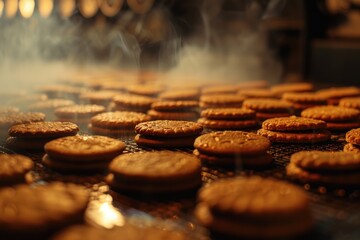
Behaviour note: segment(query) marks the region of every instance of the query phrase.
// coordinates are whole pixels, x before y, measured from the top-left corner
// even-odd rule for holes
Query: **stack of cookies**
[[[34,122],[32,123],[21,124],[13,126],[9,129],[9,133],[10,137],[6,141],[6,146],[10,148],[15,150],[38,151],[42,151],[46,143],[57,138],[68,136],[73,136],[77,134],[79,130],[78,126],[76,124],[69,122]]]
[[[273,99],[267,99],[265,98],[261,99],[257,99],[253,98],[255,99],[246,99],[243,104],[243,107],[252,110],[256,112],[256,116],[259,121],[263,121],[270,118],[281,117],[287,117],[292,115],[293,111],[292,104],[289,103],[281,100]]]
[[[106,170],[109,164],[114,158],[122,153],[125,148],[125,144],[121,141],[103,136],[73,136],[60,138],[47,143],[44,148],[46,153],[43,157],[42,161],[44,165],[52,169],[63,172],[79,172],[83,173],[92,172],[100,172]]]
[[[172,101],[168,100],[170,101],[162,101],[156,102],[151,105],[151,110],[148,111],[148,115],[154,120],[177,120],[192,121],[196,121],[199,115],[197,111],[199,105],[197,101]]]
[[[326,98],[318,94],[314,93],[285,93],[281,96],[283,100],[289,102],[293,107],[296,112],[296,113],[300,113],[303,110],[312,107],[323,105],[327,105],[327,101]]]
[[[290,162],[286,169],[287,175],[292,178],[301,182],[318,184],[327,186],[346,187],[360,187],[360,155],[356,153],[344,152],[316,151],[301,151],[291,155]]]
[[[360,127],[360,110],[354,109],[335,106],[324,106],[322,107],[317,107],[309,108],[301,112],[301,116],[303,117],[316,119],[325,121],[327,124],[327,129],[334,131],[346,131],[351,129]]]
[[[86,130],[90,121],[90,118],[98,114],[105,112],[105,107],[100,105],[71,105],[73,106],[62,107],[55,110],[55,117],[56,115],[58,121],[68,122],[72,122],[75,123],[84,131]]]
[[[346,133],[346,140],[347,144],[345,145],[343,150],[346,152],[349,152],[360,153],[360,128],[356,128],[358,129],[353,129]]]
[[[213,108],[241,108],[243,102],[245,98],[245,97],[239,94],[216,94],[212,95],[204,95],[200,97],[200,102],[199,104],[202,109]]]
[[[270,141],[266,138],[253,133],[238,131],[223,131],[219,132],[214,132],[202,135],[195,140],[194,145],[195,149],[194,154],[200,158],[204,162],[212,165],[227,166],[235,166],[240,168],[244,167],[263,167],[269,165],[272,161],[272,157],[267,152],[270,148]]]
[[[32,179],[30,171],[32,170],[33,166],[33,161],[29,158],[25,156],[16,154],[6,154],[0,153],[0,187],[5,186],[13,185],[23,183],[31,183]]]
[[[285,182],[269,178],[251,177],[247,178],[239,177],[238,178],[224,179],[216,181],[200,189],[198,196],[198,203],[195,209],[195,216],[201,224],[208,228],[214,233],[222,235],[217,239],[293,239],[300,235],[304,234],[312,228],[313,222],[308,199],[305,192],[300,188]]]
[[[195,140],[199,135],[202,132],[203,128],[200,124],[194,122],[186,121],[164,120],[155,120],[141,123],[135,126],[135,131],[137,134],[135,137],[135,141],[138,145],[142,147],[159,148],[177,148],[192,147]]]
[[[142,122],[149,121],[150,117],[148,115],[141,113],[135,112],[119,111],[114,112],[110,112],[102,113],[92,117],[89,125],[89,129],[93,134],[109,136],[115,137],[119,137],[124,135],[128,135],[133,133],[136,125]]]
[[[110,174],[107,178],[110,186],[115,189],[120,191],[131,192],[139,194],[151,194],[168,193],[181,192],[195,189],[201,186],[201,163],[196,157],[190,154],[180,152],[164,151],[153,151],[151,152],[139,152],[127,154],[124,154],[114,159],[109,166]]]
[[[201,117],[203,118],[198,119],[198,123],[200,123],[204,128],[216,130],[233,130],[250,129],[255,127],[258,125],[258,121],[256,120],[256,116],[255,112],[249,109],[237,108],[218,108],[212,109],[206,109],[201,112]]]
[[[132,94],[132,95],[128,94],[124,94],[122,95],[116,95],[113,99],[113,105],[111,110],[114,111],[129,111],[147,113],[147,111],[151,109],[151,104],[155,102],[155,99],[150,97],[143,96],[137,95]]]
[[[324,142],[330,140],[331,136],[330,132],[326,130],[326,122],[319,120],[312,119],[308,118],[296,117],[284,117],[282,118],[275,118],[269,119],[263,122],[262,129],[258,130],[258,134],[268,138],[271,142],[292,143],[313,143]]]

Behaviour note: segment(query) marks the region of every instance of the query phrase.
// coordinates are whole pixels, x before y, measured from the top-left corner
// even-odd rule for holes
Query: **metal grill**
[[[303,239],[360,239],[360,191],[357,189],[341,189],[327,188],[323,186],[312,186],[307,184],[303,186],[308,192],[311,201],[311,205],[316,221],[316,225],[313,231]],[[195,193],[170,199],[156,199],[143,196],[124,195],[110,190],[109,192],[113,199],[113,205],[130,219],[145,220],[152,222],[171,220],[184,230],[188,231],[198,239],[207,238],[207,232],[196,223],[192,216],[192,212],[196,202]],[[202,178],[204,183],[208,183],[216,179],[244,175],[257,175],[267,177],[273,177],[289,181],[285,173],[285,168],[292,153],[303,150],[316,150],[335,151],[342,150],[344,144],[344,140],[342,136],[336,136],[328,143],[312,145],[286,144],[272,144],[270,152],[274,159],[274,164],[269,168],[261,170],[248,170],[239,168],[233,169],[227,169],[204,166],[202,169]],[[96,189],[100,186],[104,185],[103,180],[104,175],[66,175],[58,173],[44,167],[41,163],[42,154],[32,154],[24,153],[36,161],[34,175],[37,182],[58,180],[78,183]],[[119,138],[128,144],[124,152],[134,152],[148,150],[152,150],[138,147],[134,142],[131,136]],[[0,146],[0,152],[11,152],[13,151]],[[176,151],[181,151],[192,152],[190,149]],[[210,238],[219,239],[215,235]]]

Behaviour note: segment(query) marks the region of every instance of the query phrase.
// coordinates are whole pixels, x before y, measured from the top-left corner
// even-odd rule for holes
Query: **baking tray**
[[[55,172],[41,165],[41,154],[21,153],[30,156],[35,162],[34,175],[36,184],[55,180],[78,183],[93,188],[92,202],[97,203],[106,201],[111,204],[118,217],[125,221],[141,224],[170,226],[186,231],[197,239],[224,239],[221,237],[211,236],[205,229],[198,225],[192,214],[196,201],[196,193],[164,199],[134,195],[126,195],[111,191],[103,181],[104,175],[66,175]],[[311,206],[316,222],[313,232],[299,239],[360,239],[360,189],[336,189],[306,184],[298,184],[307,191],[311,201]],[[285,173],[285,168],[292,153],[303,150],[314,150],[335,151],[342,150],[345,143],[343,136],[334,136],[330,142],[321,144],[272,144],[270,152],[274,159],[273,165],[267,169],[259,170],[249,170],[239,167],[232,169],[217,168],[206,166],[202,166],[202,179],[204,184],[222,178],[240,176],[257,175],[267,177],[273,177],[290,182]],[[99,204],[90,205],[86,217],[89,222],[102,225],[109,228],[119,219],[113,216],[113,223],[104,221],[109,216],[101,216],[96,219],[96,215],[102,215],[97,213]],[[127,146],[124,153],[142,151],[147,151],[152,149],[138,147],[130,135],[118,138],[125,142]],[[13,152],[2,145],[0,147],[0,152],[12,153]],[[192,149],[185,149],[179,151],[192,152]]]

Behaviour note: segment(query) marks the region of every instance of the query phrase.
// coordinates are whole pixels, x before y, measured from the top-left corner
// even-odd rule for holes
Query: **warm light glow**
[[[7,18],[11,18],[15,16],[17,12],[18,8],[18,0],[7,0],[5,3],[5,15]]]
[[[63,18],[67,18],[71,16],[73,14],[75,7],[75,0],[58,0],[59,2],[59,8],[60,14]]]
[[[1,17],[3,12],[4,6],[4,2],[1,0],[0,1],[0,17]]]
[[[35,2],[34,0],[20,0],[19,3],[19,8],[21,15],[25,18],[30,18],[34,12]]]
[[[38,6],[39,12],[42,17],[47,18],[51,13],[53,9],[53,0],[38,0]]]
[[[98,4],[97,0],[80,0],[79,3],[79,9],[83,17],[88,18],[92,17],[97,13],[98,9]]]
[[[123,5],[124,1],[125,0],[103,0],[100,6],[100,9],[102,13],[106,16],[111,17],[115,16],[120,10]]]

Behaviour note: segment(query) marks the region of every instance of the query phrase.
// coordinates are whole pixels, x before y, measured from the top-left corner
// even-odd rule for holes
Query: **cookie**
[[[352,108],[360,110],[360,97],[355,97],[357,98],[342,98],[339,102],[339,106],[342,107],[348,108]]]
[[[13,107],[7,106],[9,107],[0,107],[0,115],[6,114],[19,112],[20,111],[19,108],[15,107]]]
[[[286,172],[287,176],[295,180],[305,183],[311,183],[328,186],[335,187],[356,187],[360,186],[360,171],[348,172],[331,173],[320,171],[310,171],[302,168],[298,166],[294,163],[290,163],[286,168]]]
[[[55,119],[54,111],[58,108],[68,106],[75,105],[75,102],[71,101],[73,100],[63,99],[47,99],[49,100],[45,100],[34,103],[30,105],[29,105],[28,109],[32,111],[38,111],[43,112],[46,114],[47,120],[51,121]]]
[[[160,99],[176,101],[196,101],[199,99],[200,95],[200,91],[197,89],[180,89],[178,90],[171,90],[165,91],[158,96]]]
[[[236,120],[231,119],[231,120],[208,119],[204,118],[199,118],[197,122],[201,124],[204,128],[216,130],[237,130],[253,128],[257,126],[258,126],[258,121],[254,119]]]
[[[19,124],[35,122],[40,122],[45,120],[45,114],[38,112],[29,112],[27,113],[20,112],[16,113],[0,114],[0,129],[4,129],[8,130],[11,126]]]
[[[175,112],[190,111],[194,111],[199,105],[200,104],[196,101],[185,101],[187,100],[181,101],[172,101],[169,100],[165,101],[159,101],[155,102],[151,105],[151,109],[162,112]]]
[[[237,94],[216,94],[212,95],[208,95],[202,96],[200,98],[200,102],[199,106],[204,109],[207,108],[240,108],[245,98],[244,96]]]
[[[128,93],[133,94],[151,97],[155,97],[159,94],[164,90],[164,87],[160,85],[138,84],[133,84],[126,87]]]
[[[201,165],[199,160],[194,156],[190,154],[180,152],[164,151],[155,151],[151,152],[140,152],[121,155],[113,160],[109,167],[110,172],[114,176],[109,185],[120,191],[143,193],[149,193],[178,192],[198,188],[201,184]]]
[[[137,134],[134,139],[137,145],[144,147],[157,149],[166,148],[183,148],[192,147],[197,135],[193,136],[184,136],[176,138],[175,137],[167,138],[168,137],[149,136],[145,135]]]
[[[0,154],[0,186],[12,185],[17,184],[30,182],[31,178],[29,173],[33,166],[34,165],[31,159],[25,156],[16,154]]]
[[[269,150],[270,146],[270,141],[267,139],[254,133],[245,132],[239,131],[224,131],[220,132],[214,132],[202,135],[196,139],[194,143],[194,147],[201,153],[210,155],[231,156],[240,156],[238,155],[250,156],[262,154]]]
[[[292,92],[309,92],[313,91],[314,87],[313,84],[305,82],[298,82],[294,83],[285,83],[276,85],[270,88],[270,91],[279,96],[282,96],[282,94]]]
[[[356,128],[358,129],[353,129],[347,132],[346,135],[346,140],[347,142],[355,145],[360,146],[360,128]]]
[[[223,120],[226,119],[226,120],[233,119],[239,120],[240,119],[254,119],[255,117],[255,112],[249,109],[237,108],[216,108],[214,109],[207,109],[202,111],[201,113],[201,117],[209,119]]]
[[[24,138],[12,137],[8,137],[5,142],[5,146],[10,149],[16,151],[25,151],[34,152],[43,151],[44,147],[44,145],[48,142],[52,140],[54,140],[54,138]]]
[[[108,112],[96,115],[97,116],[92,117],[90,123],[89,128],[93,134],[97,134],[109,136],[119,136],[125,133],[134,132],[134,129],[137,124],[148,121],[151,119],[148,115],[142,113],[125,111],[118,111],[114,112]]]
[[[360,116],[360,111],[355,109],[346,108],[335,106],[322,106],[320,107],[315,107],[307,109],[301,112],[302,117],[318,119],[320,120],[332,122],[340,122],[358,120]]]
[[[125,148],[125,145],[122,141],[107,137],[103,136],[98,136],[72,136],[60,138],[54,140],[47,143],[44,148],[47,154],[54,160],[65,161],[78,162],[85,161],[83,162],[107,161],[111,161],[115,157],[122,153]]]
[[[86,92],[82,94],[79,96],[80,102],[82,102],[84,104],[93,104],[100,105],[106,107],[107,107],[114,97],[120,94],[122,94],[121,91],[107,90],[102,90],[100,91]]]
[[[184,121],[162,120],[156,120],[154,121],[150,121],[141,123],[135,126],[136,133],[147,136],[164,137],[172,137],[177,138],[175,137],[195,136],[201,133],[203,129],[200,124],[188,121]]]
[[[356,87],[334,87],[332,88],[323,89],[316,92],[318,93],[318,94],[326,98],[327,98],[329,104],[333,105],[337,105],[339,103],[340,99],[347,97],[355,97],[360,96],[360,88]]]
[[[195,121],[198,117],[198,113],[193,111],[191,112],[165,112],[153,110],[149,110],[147,114],[151,117],[152,120],[176,120],[191,121]]]
[[[235,85],[213,85],[215,86],[210,86],[202,88],[201,94],[204,95],[209,95],[226,94],[234,94],[240,89]]]
[[[248,178],[238,177],[236,178],[219,180],[204,187],[198,192],[198,204],[195,209],[195,216],[200,223],[214,232],[239,238],[252,239],[265,239],[292,238],[307,232],[313,227],[313,221],[309,205],[309,201],[305,192],[301,189],[288,183],[270,178],[250,177]]]
[[[39,138],[56,138],[75,135],[78,133],[79,129],[77,125],[69,122],[34,122],[30,123],[20,124],[14,126],[9,129],[9,135],[13,137],[22,138],[32,138],[30,139]]]
[[[285,117],[281,118],[274,118],[266,120],[262,123],[262,128],[267,130],[274,131],[293,131],[312,130],[325,129],[326,127],[326,122],[309,118],[295,117]]]
[[[55,111],[55,116],[59,119],[66,119],[73,120],[84,119],[88,119],[95,115],[102,113],[106,110],[104,106],[92,104],[93,105],[74,105],[66,107],[57,108]]]
[[[110,229],[95,227],[88,225],[78,225],[72,226],[62,231],[54,236],[51,240],[81,240],[85,239],[90,240],[99,240],[104,239],[111,240],[115,240],[119,239],[119,236],[125,236],[130,237],[134,240],[165,240],[163,239],[181,240],[196,239],[179,230],[166,229],[154,226],[139,226],[128,224],[128,223],[120,227],[116,226]]]
[[[278,98],[278,96],[274,93],[270,91],[267,89],[241,89],[237,92],[240,94],[246,97],[247,98]]]
[[[291,113],[292,111],[292,106],[291,104],[284,101],[279,100],[275,99],[248,99],[244,101],[243,106],[245,108],[250,109],[257,112],[268,113]]]
[[[360,153],[360,147],[357,147],[356,145],[349,143],[345,144],[345,145],[343,149],[344,152],[349,152]]]
[[[113,99],[114,104],[115,102],[115,108],[118,110],[124,110],[140,112],[146,112],[150,109],[151,105],[151,104],[155,102],[155,99],[153,98],[143,96],[126,94],[121,94],[123,95],[116,95]]]
[[[312,151],[302,151],[295,153],[291,155],[290,162],[303,169],[311,171],[347,171],[360,170],[360,155],[355,154],[351,153],[326,151],[319,151],[316,150]]]
[[[314,93],[285,93],[282,95],[282,99],[293,103],[309,104],[316,105],[326,105],[327,103],[327,101],[325,97],[321,95]]]
[[[331,133],[329,131],[325,130],[313,130],[306,132],[286,132],[272,131],[264,129],[260,129],[257,133],[262,136],[266,137],[267,138],[272,142],[289,143],[316,143],[329,141],[331,137]]]
[[[49,184],[32,186],[24,185],[18,185],[14,187],[0,189],[0,204],[1,208],[0,221],[0,236],[10,236],[15,239],[46,239],[57,230],[74,223],[78,223],[82,221],[89,200],[90,194],[84,187],[73,184],[67,184],[59,182],[54,182]]]

